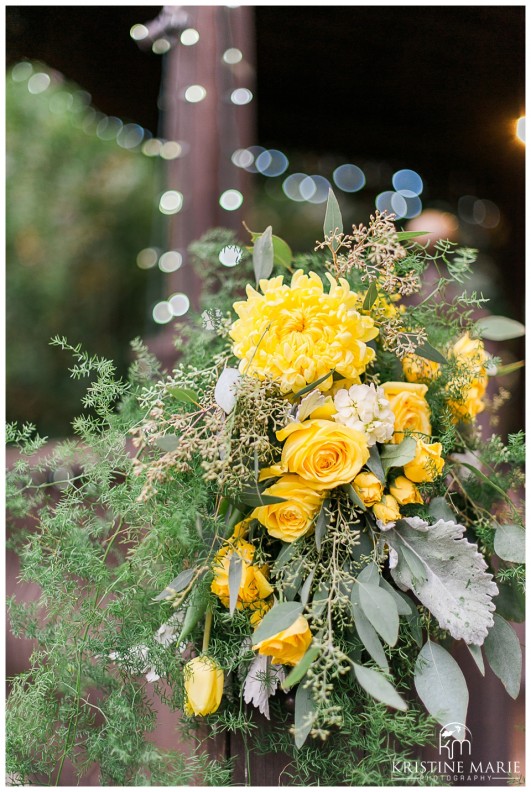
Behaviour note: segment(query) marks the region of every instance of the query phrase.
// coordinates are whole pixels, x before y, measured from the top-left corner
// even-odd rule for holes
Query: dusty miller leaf
[[[243,694],[244,700],[247,704],[251,704],[259,710],[268,720],[270,719],[269,708],[269,698],[275,694],[277,688],[283,681],[285,677],[285,672],[282,666],[276,665],[272,665],[270,657],[257,654],[251,664],[243,685]]]
[[[481,645],[493,623],[493,612],[495,608],[492,598],[499,592],[488,570],[483,556],[478,552],[477,547],[463,538],[464,527],[451,521],[440,520],[432,527],[419,517],[401,519],[385,534],[386,542],[398,553],[398,563],[391,573],[399,588],[412,590],[419,600],[437,619],[442,628],[448,630],[454,638]],[[424,569],[424,580],[413,575],[408,558],[413,559]]]

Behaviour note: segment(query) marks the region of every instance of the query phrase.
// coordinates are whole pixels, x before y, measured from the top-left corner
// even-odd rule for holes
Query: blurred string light
[[[521,116],[523,117],[518,118],[516,122],[516,136],[518,140],[525,144],[526,140],[525,133],[525,116]]]
[[[397,192],[409,193],[413,196],[419,196],[423,190],[423,181],[418,173],[409,169],[403,169],[394,173],[392,179],[392,185]]]
[[[476,225],[489,229],[495,228],[499,223],[501,218],[501,214],[497,205],[493,202],[487,199],[481,199],[476,196],[470,195],[464,195],[459,198],[458,205],[458,213],[461,220],[469,224]]]
[[[184,198],[182,193],[176,190],[168,190],[161,195],[159,202],[159,210],[162,214],[169,215],[175,214],[181,211],[184,202]]]
[[[153,42],[152,47],[152,51],[156,54],[161,55],[167,53],[171,48],[171,43],[167,38],[162,37],[162,38],[157,39]]]
[[[141,250],[137,255],[136,261],[137,265],[140,269],[150,269],[156,266],[158,259],[158,252],[156,248],[149,247]]]
[[[231,94],[230,99],[233,104],[241,106],[247,104],[251,102],[253,98],[253,94],[249,89],[245,88],[238,88],[233,90]]]
[[[225,63],[230,65],[234,65],[242,61],[243,56],[242,52],[236,48],[229,48],[223,54],[222,58]]]
[[[243,203],[243,196],[241,192],[235,189],[230,189],[223,192],[219,199],[219,203],[222,208],[228,211],[235,211],[240,208]]]
[[[366,183],[366,178],[362,169],[355,165],[346,163],[337,167],[333,173],[333,179],[338,188],[346,192],[356,192],[362,189]]]
[[[38,72],[30,77],[28,81],[28,91],[32,94],[39,94],[45,91],[50,86],[51,82],[51,78],[47,73],[43,72]]]
[[[190,307],[190,301],[187,295],[183,293],[175,293],[166,300],[156,303],[152,311],[153,320],[158,324],[165,324],[169,322],[175,317],[183,316],[187,313]]]
[[[193,28],[187,28],[181,33],[180,38],[181,43],[185,46],[193,46],[199,41],[200,37],[198,31]]]
[[[185,89],[184,96],[185,101],[192,103],[197,103],[202,101],[206,98],[207,94],[206,90],[203,86],[199,85],[191,85]]]
[[[178,251],[174,250],[170,250],[161,255],[158,261],[158,266],[161,271],[166,273],[175,272],[182,266],[183,260],[182,254]]]
[[[141,41],[148,37],[149,33],[148,29],[145,25],[141,24],[136,24],[131,27],[130,32],[130,37],[135,41]]]

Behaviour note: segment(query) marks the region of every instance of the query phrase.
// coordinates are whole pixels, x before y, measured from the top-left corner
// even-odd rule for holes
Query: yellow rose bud
[[[390,492],[400,506],[413,503],[423,503],[423,500],[416,486],[408,479],[404,476],[398,476],[390,487]]]
[[[215,712],[218,708],[222,698],[224,679],[223,671],[212,658],[202,655],[187,662],[184,668],[185,712],[189,715],[205,715]]]
[[[352,483],[353,488],[366,507],[371,507],[382,499],[383,491],[383,485],[373,473],[369,472],[361,472],[356,477]]]
[[[417,355],[406,355],[402,360],[403,371],[407,381],[411,383],[430,381],[437,378],[440,373],[440,364]]]
[[[273,589],[267,579],[268,569],[267,565],[260,567],[252,564],[255,549],[253,545],[241,538],[228,540],[215,556],[212,569],[214,576],[211,586],[211,591],[218,596],[224,606],[229,608],[229,570],[231,557],[236,554],[242,559],[241,572],[241,580],[238,594],[237,609],[249,608],[253,610],[260,607],[263,601],[273,593]],[[239,523],[235,530],[237,532],[242,523]]]
[[[265,490],[263,494],[284,498],[284,502],[271,504],[259,507],[254,510],[251,516],[259,520],[266,528],[269,534],[274,537],[286,542],[293,542],[308,532],[313,525],[314,519],[321,507],[323,499],[323,493],[315,489],[307,482],[299,476],[294,474],[287,474]]]
[[[423,440],[417,440],[416,454],[413,460],[404,465],[404,474],[409,480],[417,483],[426,482],[431,482],[441,474],[444,466],[444,460],[441,456],[442,447],[441,443],[426,444]]]
[[[330,421],[319,419],[312,419],[299,423],[292,423],[277,433],[277,438],[281,441],[286,440],[282,451],[281,466],[285,472],[295,473],[318,489],[329,490],[352,481],[369,458],[366,436],[352,428]]]
[[[257,650],[259,654],[271,656],[273,664],[295,665],[299,662],[306,652],[312,640],[312,636],[306,618],[301,615],[296,620],[290,627],[259,643],[253,646],[253,650]]]
[[[398,520],[401,516],[397,501],[395,499],[392,495],[386,494],[379,503],[377,503],[372,507],[375,517],[385,523]]]
[[[431,436],[430,409],[425,397],[427,386],[421,383],[389,382],[383,384],[385,396],[389,401],[391,409],[395,416],[395,431],[391,443],[399,443],[404,439],[406,430],[428,436]]]
[[[460,365],[469,375],[469,380],[460,386],[462,396],[459,400],[451,398],[448,402],[455,423],[459,420],[468,421],[474,420],[477,414],[483,411],[485,406],[483,400],[487,388],[488,378],[485,365],[489,358],[480,339],[471,339],[468,332],[455,343],[452,352]],[[448,389],[455,387],[450,381]]]

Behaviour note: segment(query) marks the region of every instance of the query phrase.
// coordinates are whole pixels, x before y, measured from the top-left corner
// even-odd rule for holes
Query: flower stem
[[[202,653],[204,654],[207,652],[209,644],[212,622],[212,611],[210,607],[208,607],[206,612],[205,621],[205,627],[202,646]]]

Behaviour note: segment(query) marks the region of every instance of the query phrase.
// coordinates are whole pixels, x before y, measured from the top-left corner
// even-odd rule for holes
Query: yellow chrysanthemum
[[[277,381],[283,394],[296,391],[324,376],[333,369],[344,377],[354,379],[362,373],[375,354],[366,344],[379,334],[371,316],[362,316],[356,309],[360,300],[343,278],[336,281],[330,274],[326,276],[330,284],[329,293],[325,293],[321,279],[316,273],[305,274],[299,269],[292,277],[291,285],[284,284],[282,276],[260,281],[261,294],[251,286],[247,286],[247,300],[235,303],[234,308],[239,318],[234,322],[230,334],[234,342],[233,352],[241,360],[240,371],[261,380],[268,378]],[[331,376],[318,386],[323,391],[330,390],[333,381]]]

